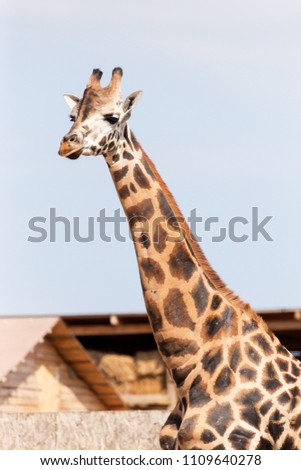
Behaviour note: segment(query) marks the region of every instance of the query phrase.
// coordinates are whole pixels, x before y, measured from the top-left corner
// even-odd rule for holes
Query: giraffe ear
[[[129,114],[134,107],[135,106],[142,95],[144,93],[141,91],[136,91],[127,96],[127,97],[123,105],[123,110],[125,114],[125,115]]]
[[[80,100],[77,96],[69,94],[64,94],[63,96],[66,103],[71,110],[77,105]]]

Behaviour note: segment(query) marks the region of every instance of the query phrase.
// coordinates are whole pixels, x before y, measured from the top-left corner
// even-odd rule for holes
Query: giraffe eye
[[[118,122],[119,118],[112,115],[105,115],[104,118],[106,121],[113,125],[114,124],[116,124]]]

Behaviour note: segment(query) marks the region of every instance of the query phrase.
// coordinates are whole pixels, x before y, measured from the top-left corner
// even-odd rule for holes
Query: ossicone
[[[100,81],[103,74],[101,70],[97,68],[95,69],[93,69],[93,70],[88,83],[87,85],[88,87],[92,87],[98,89],[102,88],[101,87]]]

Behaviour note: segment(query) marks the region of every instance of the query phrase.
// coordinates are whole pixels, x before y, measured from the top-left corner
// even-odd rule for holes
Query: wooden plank
[[[22,393],[22,396],[27,397],[38,396],[39,392],[40,394],[40,389],[34,389],[20,388],[7,388],[1,387],[0,390],[0,395],[1,399],[7,397],[12,396],[10,397],[16,396],[20,396]]]
[[[1,412],[6,413],[31,413],[38,412],[38,410],[37,406],[20,405],[16,405],[4,404],[3,407],[1,405]]]
[[[57,378],[58,367],[48,365],[41,365],[36,372],[37,382],[41,388],[40,399],[38,404],[39,412],[55,412],[60,411],[60,395],[59,397],[60,386],[59,382]]]
[[[19,396],[11,396],[7,398],[4,403],[14,406],[33,406],[37,407],[38,403],[38,401],[36,397],[23,397],[22,394]]]
[[[21,376],[24,378],[28,376],[34,371],[37,366],[37,361],[32,362],[34,363],[20,363],[17,368],[11,371],[8,375],[9,377],[9,374],[13,374]]]
[[[82,352],[84,351],[77,349],[79,348],[75,348],[73,349],[68,349],[64,350],[64,359],[69,362],[74,362],[87,361],[87,357],[86,352]]]
[[[297,331],[299,330],[301,334],[301,325],[300,321],[290,320],[273,320],[271,321],[267,321],[268,325],[270,329],[276,332],[279,331]]]
[[[55,337],[51,337],[51,341],[54,346],[59,349],[60,353],[63,350],[67,350],[78,349],[75,339],[76,338],[59,336],[53,336]]]
[[[122,394],[121,396],[126,403],[132,406],[135,405],[145,406],[150,405],[155,405],[162,406],[166,407],[170,405],[170,401],[166,395],[162,394],[147,394],[143,395],[129,394]]]
[[[68,361],[74,368],[79,375],[79,373],[90,374],[94,374],[92,373],[99,375],[99,373],[94,364],[89,359],[88,361],[87,356],[85,360],[77,361]]]
[[[1,383],[1,386],[11,387],[15,387],[15,388],[19,386],[23,383],[24,384],[26,383],[28,386],[29,380],[28,376],[27,374],[23,374],[11,372],[9,376],[8,376],[6,381]],[[30,382],[34,383],[33,380],[30,380]]]
[[[102,384],[94,383],[90,385],[92,386],[94,391],[99,394],[108,394],[112,393],[112,387],[108,387],[107,384]]]
[[[96,395],[86,386],[83,393],[82,389],[78,390],[78,388],[73,386],[72,388],[66,386],[62,384],[61,386],[60,399],[60,409],[63,411],[74,411],[79,410],[83,411],[92,410],[102,410],[106,408],[103,403],[101,403]],[[75,383],[77,383],[81,380],[77,379],[76,378]]]
[[[91,387],[92,389],[96,394],[101,396],[104,397],[104,400],[116,403],[121,401],[120,400],[119,398],[114,392],[113,393],[111,389],[102,387],[102,388],[95,387]]]
[[[79,401],[83,402],[92,401],[98,403],[100,403],[98,399],[92,391],[86,388],[84,391],[80,390],[76,387],[63,387],[61,388],[60,399],[61,404],[66,399],[70,400],[70,396],[74,397],[75,395]]]
[[[97,400],[98,401],[94,403],[90,403],[86,402],[82,403],[79,401],[75,403],[73,401],[72,406],[70,406],[70,402],[67,401],[62,403],[62,410],[65,412],[76,412],[97,411],[101,411],[105,410],[105,407]]]
[[[67,327],[74,335],[79,336],[95,336],[126,335],[130,335],[151,334],[152,332],[151,328],[149,324],[120,324],[115,326],[107,324],[109,325],[71,325]]]
[[[64,400],[68,400],[70,401],[75,400],[79,401],[83,403],[91,403],[91,402],[100,404],[98,399],[92,391],[88,389],[86,389],[85,393],[80,392],[76,394],[75,388],[71,389],[66,387],[62,387],[60,400],[61,398],[61,404]]]
[[[63,384],[67,386],[73,387],[76,380],[77,385],[79,389],[81,388],[82,390],[87,389],[87,384],[76,375],[74,376],[76,377],[71,377],[61,373],[59,379],[61,384]]]

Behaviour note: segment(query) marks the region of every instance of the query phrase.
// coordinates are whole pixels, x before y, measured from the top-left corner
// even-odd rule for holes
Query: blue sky
[[[99,66],[104,72],[103,82],[108,81],[115,65],[124,68],[123,96],[140,88],[145,92],[131,118],[131,126],[142,145],[155,163],[187,217],[193,208],[202,218],[219,217],[221,226],[226,226],[231,218],[240,216],[250,220],[252,207],[258,207],[260,219],[270,215],[274,216],[266,227],[274,241],[269,243],[262,237],[256,242],[249,239],[243,243],[235,243],[228,238],[220,243],[213,243],[211,238],[218,233],[204,233],[203,248],[211,263],[226,283],[256,309],[301,307],[300,272],[301,259],[300,184],[301,156],[301,4],[297,1],[256,1],[172,0],[143,2],[134,0],[108,2],[89,0],[54,0],[50,2],[12,0],[2,7],[0,30],[2,68],[0,77],[2,88],[0,122],[2,145],[0,160],[1,259],[0,272],[0,314],[48,314],[128,312],[145,311],[132,241],[106,243],[97,238],[91,243],[65,242],[63,231],[58,229],[56,242],[30,243],[27,238],[33,234],[28,227],[29,219],[37,216],[49,218],[50,208],[55,208],[58,215],[72,219],[79,216],[81,234],[85,235],[88,217],[97,217],[102,208],[110,217],[120,205],[103,158],[81,158],[74,162],[59,158],[57,152],[60,139],[69,128],[68,110],[62,98],[63,92],[81,95],[92,69]],[[200,224],[197,232],[202,233],[204,225]],[[249,225],[244,229],[250,235]]]

